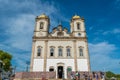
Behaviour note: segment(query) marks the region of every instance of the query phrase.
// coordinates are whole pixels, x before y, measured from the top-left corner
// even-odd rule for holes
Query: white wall
[[[58,65],[56,64],[60,63],[63,63],[64,65],[63,66],[64,70],[65,78],[67,78],[67,67],[71,67],[73,72],[74,70],[75,72],[75,68],[74,59],[47,59],[47,64],[46,71],[49,71],[49,68],[52,66],[54,66],[54,71],[56,71],[56,79],[57,77],[57,69]],[[88,71],[87,59],[77,59],[77,64],[78,62],[77,66],[78,64],[78,71]],[[43,71],[43,67],[44,61],[43,59],[34,59],[33,71]]]
[[[33,64],[33,72],[36,71],[43,71],[44,59],[34,59]]]
[[[47,71],[49,71],[49,67],[52,66],[54,66],[54,70],[56,71],[56,76],[57,74],[57,63],[64,63],[64,67],[63,65],[64,69],[65,78],[67,78],[67,67],[70,66],[72,67],[72,71],[75,71],[74,63],[74,59],[47,59]],[[57,79],[57,76],[56,77]]]
[[[88,71],[87,59],[77,59],[78,67],[78,71]]]

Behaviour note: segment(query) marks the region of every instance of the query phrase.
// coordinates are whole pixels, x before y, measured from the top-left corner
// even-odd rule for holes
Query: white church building
[[[62,74],[64,71],[64,75],[66,79],[67,77],[67,71],[90,71],[90,62],[89,58],[88,45],[86,33],[84,21],[84,19],[77,15],[73,16],[70,23],[70,32],[60,24],[58,24],[58,26],[54,28],[53,29],[51,33],[49,32],[50,26],[50,21],[49,17],[44,14],[41,15],[36,17],[35,27],[34,30],[34,34],[32,44],[32,49],[31,60],[30,71],[33,72],[48,72],[55,71],[56,73],[56,78],[62,78]]]

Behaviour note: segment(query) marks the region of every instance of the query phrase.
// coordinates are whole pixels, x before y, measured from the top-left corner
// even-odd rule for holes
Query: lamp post
[[[28,67],[30,63],[29,61],[26,61],[26,72],[28,72],[28,68],[30,67]]]
[[[107,79],[106,78],[106,69],[104,67],[104,73],[103,80]]]
[[[16,72],[16,66],[14,66],[14,75]]]
[[[2,74],[3,68],[2,70],[3,66],[3,63],[1,59],[0,62],[0,80],[2,80]]]

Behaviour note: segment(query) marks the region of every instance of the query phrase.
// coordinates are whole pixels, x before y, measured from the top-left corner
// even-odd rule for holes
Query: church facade
[[[64,73],[65,78],[67,78],[67,72],[70,71],[90,71],[90,63],[89,59],[88,44],[87,40],[85,27],[84,20],[84,19],[77,15],[73,16],[70,23],[70,32],[60,24],[56,27],[53,29],[51,33],[49,33],[50,24],[50,20],[49,17],[44,14],[41,15],[36,17],[36,21],[35,26],[33,39],[32,46],[31,62],[30,69],[31,72],[48,72],[55,71],[56,73],[56,78],[62,78],[63,71]]]

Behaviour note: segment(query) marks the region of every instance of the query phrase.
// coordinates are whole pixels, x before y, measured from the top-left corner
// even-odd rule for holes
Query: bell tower
[[[48,35],[49,26],[50,22],[49,17],[44,14],[41,15],[36,17],[36,22],[35,26],[34,35],[36,37],[47,37]]]
[[[86,33],[85,29],[84,20],[83,18],[80,18],[80,16],[76,15],[74,16],[73,16],[71,20],[71,25],[70,23],[71,27],[71,33],[73,37],[86,37]]]

